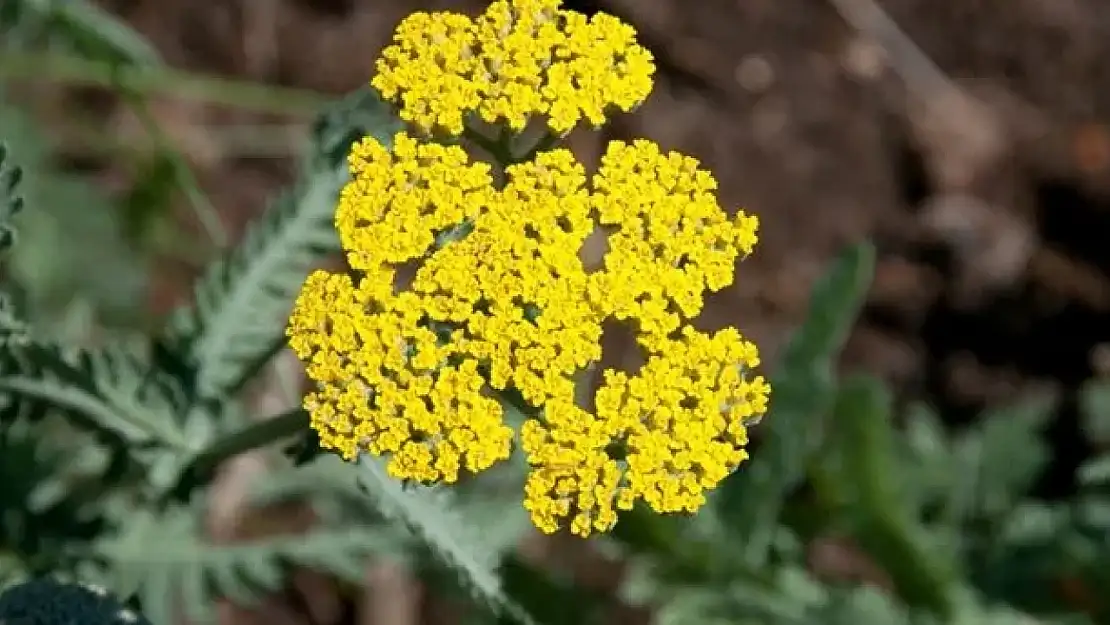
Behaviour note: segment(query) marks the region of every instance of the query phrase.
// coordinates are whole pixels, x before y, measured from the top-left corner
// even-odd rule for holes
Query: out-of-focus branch
[[[331,99],[325,95],[300,89],[259,84],[165,68],[144,68],[118,67],[108,63],[55,54],[33,54],[6,50],[0,56],[0,82],[14,80],[55,81],[73,85],[96,86],[111,89],[125,88],[129,91],[146,95],[157,93],[183,99],[199,100],[207,103],[271,113],[297,116],[314,115]]]
[[[887,56],[887,61],[892,70],[900,77],[909,91],[919,98],[931,98],[941,95],[951,95],[963,92],[912,40],[884,10],[873,0],[827,0],[844,20],[857,31],[883,48]]]

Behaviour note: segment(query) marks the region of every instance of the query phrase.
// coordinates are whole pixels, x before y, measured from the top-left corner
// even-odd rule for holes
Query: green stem
[[[315,114],[331,99],[322,94],[304,90],[258,84],[164,68],[119,67],[109,63],[92,61],[64,55],[25,53],[5,50],[0,57],[0,82],[19,79],[57,81],[71,84],[102,87],[106,89],[121,88],[133,93],[150,94],[158,93],[262,112],[293,115]]]
[[[229,459],[280,440],[306,431],[309,427],[308,414],[302,409],[298,408],[288,412],[253,423],[228,436],[222,438],[212,446],[194,458],[186,470],[180,487],[187,487],[210,476],[222,463]]]
[[[548,150],[556,144],[562,137],[548,131],[521,157],[514,162],[523,162],[533,160],[538,153]]]
[[[503,167],[513,163],[513,160],[510,147],[506,141],[502,140],[493,140],[467,126],[464,130],[463,137],[467,139],[491,155],[498,165]]]

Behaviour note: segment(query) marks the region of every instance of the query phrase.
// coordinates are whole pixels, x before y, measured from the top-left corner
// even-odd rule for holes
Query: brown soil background
[[[787,332],[803,315],[809,286],[839,248],[868,237],[878,244],[881,259],[867,310],[846,351],[844,365],[876,372],[898,388],[902,396],[931,398],[953,424],[968,422],[981,407],[1003,401],[1032,381],[1058,384],[1067,398],[1051,433],[1061,466],[1043,485],[1048,493],[1067,491],[1072,460],[1086,451],[1075,426],[1074,387],[1110,366],[1102,343],[1110,339],[1110,248],[1103,243],[1110,230],[1110,6],[1103,0],[882,0],[882,7],[940,70],[938,75],[905,50],[884,47],[846,21],[857,0],[583,0],[566,4],[585,13],[603,9],[633,22],[660,63],[656,91],[642,109],[615,122],[603,135],[575,135],[572,146],[589,162],[607,138],[645,137],[700,158],[720,179],[722,204],[757,212],[763,223],[762,243],[754,257],[742,263],[735,288],[713,299],[706,324],[734,324],[756,338],[772,362]],[[341,94],[367,82],[374,59],[403,15],[415,9],[478,9],[484,2],[436,0],[115,0],[105,5],[137,26],[175,67]],[[287,159],[236,156],[204,130],[218,123],[259,121],[257,114],[167,100],[158,103],[157,114],[189,156],[213,201],[236,232],[291,177]],[[168,266],[154,305],[163,309],[180,293],[184,278]],[[141,132],[122,110],[101,102],[105,119],[123,136]],[[395,599],[414,589],[395,573],[382,572],[374,587]],[[401,624],[420,620],[416,613],[387,615],[368,611],[359,618]],[[342,611],[324,601],[316,622],[334,622]],[[289,621],[293,617],[275,612],[261,619]],[[107,184],[125,175],[106,171]]]

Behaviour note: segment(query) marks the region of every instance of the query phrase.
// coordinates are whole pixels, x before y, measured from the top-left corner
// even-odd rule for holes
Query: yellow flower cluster
[[[731,218],[716,203],[716,181],[694,158],[662,151],[650,141],[611,142],[593,176],[567,150],[534,148],[525,161],[505,166],[496,182],[492,166],[472,160],[461,146],[421,141],[401,131],[388,147],[367,137],[349,152],[350,180],[342,191],[334,220],[353,275],[316,272],[307,279],[291,314],[286,334],[316,387],[304,400],[322,444],[349,459],[364,451],[385,457],[393,477],[426,482],[457,482],[462,471],[477,473],[510,456],[516,432],[503,422],[502,391],[514,390],[528,406],[518,441],[530,465],[523,502],[537,527],[548,533],[565,526],[581,536],[611,528],[619,512],[641,501],[660,513],[693,512],[720,481],[746,458],[747,423],[766,412],[770,387],[754,370],[760,364],[757,349],[734,329],[705,334],[686,325],[704,306],[704,294],[731,285],[735,260],[753,252],[759,220],[740,211]],[[633,29],[602,13],[591,18],[559,8],[559,0],[496,0],[477,20],[450,13],[414,13],[399,26],[394,44],[384,51],[373,84],[422,133],[462,134],[476,117],[518,132],[539,114],[556,135],[567,132],[583,119],[601,125],[608,107],[630,109],[651,90],[652,56],[635,42]],[[602,324],[611,318],[632,325],[648,362],[635,374],[605,370],[592,413],[578,404],[577,375],[601,358]],[[608,235],[608,249],[599,268],[588,270],[580,257],[585,240],[600,229]],[[398,293],[395,277],[403,264],[417,267],[409,287]]]
[[[418,323],[426,313],[419,298],[406,292],[395,296],[387,272],[370,273],[356,285],[348,276],[317,271],[309,276],[298,298],[287,329],[292,349],[305,364],[308,377],[316,382],[317,389],[305,396],[304,404],[323,446],[337,450],[345,459],[353,459],[361,450],[390,457],[388,469],[394,477],[425,482],[455,482],[462,467],[474,474],[509,456],[513,431],[502,423],[499,402],[481,393],[484,383],[474,360],[456,361],[457,349],[449,342],[443,344],[434,331]]]
[[[389,471],[399,479],[454,482],[462,467],[476,473],[509,456],[512,434],[489,390],[516,389],[538,413],[522,428],[521,445],[532,467],[524,502],[538,527],[551,532],[567,521],[579,535],[610,528],[620,510],[641,499],[659,512],[695,511],[705,494],[745,458],[746,420],[765,411],[769,386],[749,372],[759,364],[756,348],[731,329],[709,336],[682,325],[701,310],[704,293],[728,286],[737,256],[749,254],[756,241],[757,219],[742,212],[730,219],[713,199],[714,179],[689,157],[663,153],[651,142],[612,142],[592,178],[565,148],[507,167],[504,187],[494,189],[486,166],[471,162],[461,147],[421,143],[399,132],[390,151],[370,137],[353,147],[350,160],[352,178],[342,193],[335,220],[351,266],[362,275],[357,284],[345,275],[312,274],[297,301],[289,325],[290,343],[319,387],[305,399],[323,444],[350,458],[363,449],[390,457]],[[575,374],[600,358],[602,323],[610,317],[633,322],[650,361],[636,376],[607,371],[593,415],[575,404]],[[578,255],[587,237],[600,225],[612,228],[603,268],[589,272]],[[415,259],[423,259],[408,291],[394,293],[396,266]],[[466,233],[433,249],[437,236],[462,226]]]
[[[660,348],[634,377],[608,369],[596,397],[597,412],[594,416],[565,400],[546,407],[544,419],[525,422],[521,442],[534,468],[527,480],[525,505],[539,529],[554,533],[566,518],[571,518],[571,532],[584,536],[594,531],[607,531],[616,521],[616,510],[628,510],[640,498],[658,513],[695,512],[705,501],[704,491],[713,488],[746,458],[746,421],[766,411],[769,387],[761,376],[748,380],[745,373],[760,362],[754,345],[729,328],[710,337],[685,327],[679,339],[658,342]]]
[[[599,225],[611,227],[603,268],[587,275],[585,296],[600,321],[609,318],[635,322],[638,341],[650,358],[635,376],[607,370],[595,398],[597,412],[593,416],[574,404],[572,395],[553,397],[540,419],[526,422],[521,443],[533,468],[527,483],[525,504],[538,528],[552,533],[569,517],[574,534],[608,530],[616,522],[616,510],[628,510],[638,498],[658,512],[693,512],[704,503],[704,495],[746,458],[746,422],[765,413],[770,387],[762,377],[747,377],[759,363],[757,347],[730,329],[708,336],[682,324],[700,313],[705,291],[717,291],[731,284],[736,257],[749,254],[757,241],[758,219],[741,211],[730,220],[715,200],[716,181],[691,158],[676,153],[664,154],[651,142],[639,140],[632,143],[611,142],[591,183],[590,205]]]
[[[560,0],[495,0],[477,20],[451,12],[413,13],[398,26],[393,43],[383,51],[371,84],[387,100],[399,104],[401,118],[429,133],[439,130],[451,135],[462,134],[467,117],[473,113],[488,123],[504,123],[519,132],[533,116],[545,116],[550,130],[563,135],[583,120],[600,127],[610,106],[627,111],[641,103],[651,91],[654,68],[652,55],[636,42],[633,28],[602,12],[588,19],[580,13],[560,9]]]
[[[693,318],[701,312],[704,291],[717,291],[732,283],[737,253],[750,254],[757,240],[758,219],[740,212],[731,223],[715,199],[716,182],[710,173],[699,169],[697,160],[677,153],[662,154],[655,144],[640,139],[631,144],[611,142],[593,182],[594,190],[593,202],[601,224],[617,228],[608,238],[609,250],[605,257],[605,270],[591,276],[590,293],[606,314],[621,320],[636,319],[641,327],[641,344],[650,350],[658,349],[658,341],[678,329],[681,317]]]

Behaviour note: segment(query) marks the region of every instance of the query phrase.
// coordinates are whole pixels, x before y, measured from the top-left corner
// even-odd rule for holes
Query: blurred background
[[[1053,501],[1076,493],[1076,468],[1110,439],[1093,417],[1105,395],[1098,379],[1110,372],[1110,63],[1110,5],[1103,0],[882,0],[881,10],[869,0],[577,0],[564,3],[579,12],[611,12],[633,23],[658,60],[657,88],[643,107],[599,132],[575,132],[570,145],[589,164],[609,138],[645,137],[699,158],[720,180],[722,204],[760,215],[762,243],[741,268],[734,288],[712,297],[703,326],[736,325],[755,339],[773,364],[790,330],[803,320],[811,287],[836,253],[853,243],[871,239],[878,249],[875,281],[839,364],[845,370],[869,372],[889,384],[899,406],[925,401],[951,429],[972,426],[980,414],[1034,391],[1050,390],[1056,399],[1045,432],[1051,460],[1035,480],[1033,495]],[[415,9],[478,12],[486,3],[476,0],[106,0],[97,5],[0,0],[0,23],[18,14],[22,27],[0,36],[0,133],[29,172],[21,244],[9,268],[37,322],[81,338],[110,327],[147,327],[184,298],[198,270],[293,180],[314,114],[324,102],[363,86],[398,20]],[[259,610],[228,613],[228,623],[336,623],[346,619],[393,625],[441,622],[453,610],[400,570],[380,566],[369,571],[365,595],[353,597],[306,573],[295,578],[307,608],[281,597]],[[580,542],[536,539],[524,547],[530,555],[604,595],[617,587],[623,568]],[[810,545],[810,566],[834,575],[884,585],[884,573],[850,544],[832,538]],[[214,521],[213,534],[231,541],[308,522],[296,510],[230,513]],[[1058,596],[1078,609],[1095,610],[1098,594],[1059,578]],[[159,67],[133,82],[111,68],[113,59]],[[649,614],[614,602],[610,622],[645,623]],[[86,39],[70,34],[64,47],[51,45],[59,24],[97,30]],[[224,485],[228,507],[234,509],[234,486]],[[248,462],[228,473],[252,471]]]

